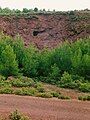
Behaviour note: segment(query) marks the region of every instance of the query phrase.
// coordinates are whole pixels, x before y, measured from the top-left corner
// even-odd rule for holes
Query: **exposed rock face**
[[[40,15],[30,15],[26,17],[21,17],[9,16],[11,17],[5,16],[0,16],[0,28],[1,32],[3,29],[4,33],[5,33],[14,37],[16,34],[20,34],[24,40],[25,44],[26,45],[27,45],[31,42],[35,43],[36,46],[41,49],[44,47],[48,47],[50,48],[56,46],[61,42],[66,40],[73,41],[77,39],[77,38],[81,38],[86,37],[90,35],[90,13],[78,13],[74,15],[66,15],[58,14],[46,15],[48,14]]]

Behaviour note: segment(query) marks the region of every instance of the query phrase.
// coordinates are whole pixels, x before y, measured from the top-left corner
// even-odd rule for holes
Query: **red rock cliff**
[[[40,15],[30,15],[26,17],[22,17],[8,16],[0,16],[0,30],[9,35],[13,36],[13,38],[16,34],[20,34],[24,40],[25,44],[26,45],[27,45],[31,42],[35,43],[35,46],[36,44],[38,48],[42,48],[47,46],[48,47],[50,48],[56,46],[61,42],[66,40],[73,41],[77,39],[77,38],[81,38],[86,37],[90,35],[90,13],[78,13],[74,15],[51,14],[51,15],[46,14]]]

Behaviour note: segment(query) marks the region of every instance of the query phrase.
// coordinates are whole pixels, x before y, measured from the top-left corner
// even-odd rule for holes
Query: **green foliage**
[[[24,116],[16,110],[14,112],[9,115],[9,119],[12,120],[31,120],[29,118]]]
[[[53,97],[59,97],[60,94],[57,92],[52,91],[51,94]]]
[[[77,89],[80,91],[85,92],[90,92],[90,83],[89,82],[84,80],[84,78],[77,75],[72,75],[67,72],[63,72],[65,73],[62,75],[61,79],[58,83],[58,86],[66,88]]]
[[[53,54],[53,58],[52,58],[54,63],[56,63],[56,64],[59,68],[61,70],[61,74],[65,71],[70,71],[70,70],[72,66],[71,61],[71,57],[72,53],[70,44],[66,41],[66,42],[60,45],[60,47],[56,48]]]
[[[53,97],[52,94],[48,93],[40,93],[36,94],[36,97],[48,98],[52,98]]]
[[[28,13],[30,11],[26,8],[25,9],[24,7],[22,12],[24,13]]]
[[[84,91],[88,92],[89,90],[88,82],[89,83],[90,83],[89,78],[90,80],[90,37],[83,39],[77,40],[76,42],[72,43],[66,42],[62,44],[58,47],[52,50],[46,49],[40,51],[33,45],[27,46],[29,47],[24,47],[24,44],[21,37],[19,35],[14,38],[14,39],[8,36],[6,36],[2,33],[0,33],[0,74],[6,77],[6,78],[9,76],[17,76],[22,75],[34,78],[36,80],[37,77],[37,80],[53,84],[55,84],[61,87],[70,88],[76,88],[82,91]],[[19,80],[16,80],[12,82],[12,86],[17,87],[28,87],[32,86],[33,82],[28,80],[25,77],[25,82],[24,80],[20,78],[20,82]],[[42,87],[38,87],[37,90],[43,92],[43,88]],[[82,84],[84,84],[88,87],[85,88],[88,90],[82,90],[84,89]]]
[[[63,74],[59,83],[60,87],[71,88],[76,88],[77,86],[77,84],[73,81],[72,77],[68,72],[64,72],[64,74]]]
[[[69,73],[65,72],[64,73],[61,78],[61,82],[62,84],[67,83],[73,82],[72,81],[72,77]]]
[[[11,85],[15,87],[31,87],[32,85],[32,87],[36,85],[36,84],[33,80],[29,79],[23,79],[25,80],[18,78],[20,79],[15,79],[11,81]]]
[[[87,101],[85,100],[90,101],[90,96],[80,96],[79,95],[78,100]]]
[[[49,77],[55,79],[56,77],[60,77],[60,71],[57,65],[55,63],[52,67],[51,65],[51,71],[49,75]]]
[[[36,94],[37,90],[34,88],[20,88],[22,89],[18,89],[14,91],[14,94],[19,95],[23,95],[34,96]]]
[[[34,9],[35,12],[38,12],[38,8],[36,6]]]
[[[0,94],[12,94],[13,93],[13,89],[8,87],[0,89]]]
[[[24,82],[18,79],[13,81],[12,82],[12,86],[17,87],[26,87],[31,86],[31,83],[29,82],[30,83],[26,82],[24,84]]]
[[[90,38],[86,38],[88,39],[83,39],[82,41],[82,39],[75,42],[71,47],[72,53],[73,53],[71,58],[72,64],[72,70],[73,74],[79,74],[77,75],[82,76],[86,78],[87,79],[89,79],[90,75]]]
[[[13,49],[15,54],[16,54],[16,59],[18,62],[19,69],[22,70],[22,63],[23,65],[22,61],[24,56],[24,43],[22,39],[19,35],[17,35],[14,40],[12,44]]]
[[[90,92],[90,83],[81,83],[80,87],[79,85],[79,90],[83,92]]]
[[[5,77],[1,75],[0,76],[0,81],[6,80],[5,79]]]
[[[42,92],[41,93],[45,92],[44,88],[42,87],[37,87],[38,92]]]
[[[58,98],[59,99],[64,99],[69,100],[71,98],[68,96],[59,95]]]
[[[0,58],[0,73],[3,75],[8,76],[13,75],[17,75],[19,70],[18,69],[18,65],[16,60],[16,56],[13,51],[12,47],[10,45],[6,45],[4,49],[1,53]]]
[[[23,71],[24,75],[28,76],[31,77],[29,76],[33,77],[37,75],[38,61],[38,53],[36,48],[32,45],[30,46],[29,47],[25,49],[25,53],[23,59],[23,64],[22,62],[23,66]]]

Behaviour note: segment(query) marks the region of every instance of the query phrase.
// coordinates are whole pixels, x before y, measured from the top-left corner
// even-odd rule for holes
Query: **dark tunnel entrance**
[[[33,36],[37,36],[39,32],[37,31],[33,31]]]
[[[46,31],[45,30],[39,31],[35,30],[34,32],[33,30],[33,36],[37,36],[37,35],[42,33]]]

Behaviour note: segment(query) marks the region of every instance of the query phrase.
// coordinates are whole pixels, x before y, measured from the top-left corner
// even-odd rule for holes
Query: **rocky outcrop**
[[[38,48],[42,49],[43,47],[47,47],[52,48],[56,46],[62,42],[66,40],[73,41],[79,38],[81,38],[86,37],[90,35],[90,13],[78,13],[80,12],[73,14],[44,14],[38,15],[40,14],[33,15],[29,15],[25,17],[19,16],[20,17],[12,16],[0,16],[0,31],[2,31],[5,33],[14,37],[15,35],[20,34],[22,37],[25,43],[25,45],[28,45],[30,43],[34,43]]]

